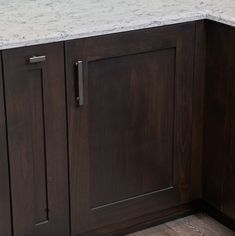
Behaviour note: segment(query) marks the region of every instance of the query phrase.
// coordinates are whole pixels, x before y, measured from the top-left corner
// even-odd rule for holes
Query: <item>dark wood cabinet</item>
[[[203,209],[220,219],[235,229],[235,65],[235,30],[231,27],[208,21],[194,22],[80,39],[50,44],[2,50],[0,60],[0,236],[16,236],[123,235],[137,229],[159,223]]]
[[[8,164],[7,149],[6,132],[5,115],[4,102],[3,83],[2,72],[1,51],[0,54],[0,236],[8,236],[12,235],[11,232],[11,214],[10,216],[11,211],[10,206],[10,198],[9,179]]]
[[[72,233],[74,235],[110,224],[162,210],[188,202],[192,200],[190,194],[192,143],[192,99],[195,23],[189,23],[176,26],[164,27],[96,37],[65,42],[67,81],[70,167],[70,174]],[[84,103],[80,107],[76,99],[77,94],[82,85],[76,76],[83,70],[83,89]],[[82,67],[76,68],[76,61],[83,62]]]
[[[204,185],[204,194],[203,198],[214,207],[221,211],[227,216],[235,220],[235,135],[235,53],[235,29],[231,27],[211,22],[207,22],[207,60],[205,102],[204,157],[203,155],[204,165],[204,177],[203,181]]]
[[[13,227],[15,236],[47,236],[58,235],[64,236],[69,235],[69,210],[68,187],[67,146],[65,83],[63,43],[56,43],[52,45],[45,45],[30,47],[7,50],[3,51],[3,62],[5,87],[6,109],[9,153],[11,182]],[[34,56],[39,56],[39,62],[36,64]]]
[[[221,116],[224,116],[223,136],[221,135],[219,140],[225,144],[222,150],[223,152],[221,156],[222,161],[221,165],[222,171],[222,210],[225,215],[235,220],[235,62],[235,53],[234,55],[235,47],[235,29],[231,27],[221,25],[215,30],[215,34],[218,35],[219,40],[220,44],[216,51],[220,60],[224,59],[225,62],[220,61],[221,65],[218,69],[221,69],[221,72],[218,71],[217,77],[221,79],[221,84],[220,85],[225,93],[223,98],[223,93],[219,95],[217,102],[223,101],[225,105],[224,111],[220,112]],[[221,124],[216,123],[216,128],[218,127],[222,128]],[[224,66],[223,73],[222,72],[222,66]],[[218,70],[214,68],[215,72]],[[212,26],[212,29],[216,26]]]

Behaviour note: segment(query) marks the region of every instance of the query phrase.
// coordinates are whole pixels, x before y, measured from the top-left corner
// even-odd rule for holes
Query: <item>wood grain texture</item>
[[[2,68],[1,51],[0,54],[0,236],[10,236],[11,234],[11,220],[10,197],[9,182],[8,161],[7,145],[6,136],[6,128],[5,117],[4,100],[3,81],[2,72]]]
[[[150,214],[126,220],[114,224],[108,225],[104,225],[106,226],[90,231],[80,235],[87,236],[98,236],[96,235],[115,236],[126,235],[137,231],[143,229],[157,225],[176,219],[200,212],[201,210],[201,201],[194,201],[188,203],[171,208],[165,209],[167,210],[160,211]]]
[[[194,70],[193,93],[193,104],[192,127],[192,151],[191,174],[191,197],[194,199],[200,199],[202,196],[202,166],[203,144],[203,129],[204,113],[203,115],[204,109],[204,96],[205,74],[206,52],[206,30],[205,21],[199,21],[195,23],[195,47]]]
[[[69,209],[68,186],[68,177],[66,127],[66,107],[64,69],[63,43],[56,43],[52,45],[44,45],[3,51],[5,83],[7,123],[11,177],[12,203],[14,231],[14,236],[43,235],[69,235]],[[46,55],[46,61],[41,63],[29,64],[29,57],[34,55]]]
[[[211,22],[207,22],[207,61],[206,76],[205,119],[204,142],[204,198],[207,202],[226,214],[235,220],[235,152],[234,154],[235,146],[234,138],[235,130],[235,99],[234,95],[235,89],[235,63],[234,65],[235,57],[234,52],[235,48],[234,44],[235,36],[235,32],[233,28],[224,25]]]
[[[228,134],[228,119],[229,115],[228,113],[229,107],[228,109],[229,76],[229,70],[227,62],[227,57],[230,50],[227,41],[225,42],[228,38],[221,25],[214,24],[211,22],[207,22],[207,50],[206,73],[205,98],[204,132],[204,144],[203,167],[203,198],[211,204],[221,210],[222,210],[222,189],[225,160],[228,156],[229,135]]]
[[[191,200],[189,183],[191,179],[192,105],[192,94],[194,42],[194,23],[158,28],[70,41],[65,43],[68,98],[68,105],[70,168],[72,223],[72,233],[77,234],[100,227],[185,203]],[[82,60],[84,64],[84,106],[78,107],[75,100],[76,72],[74,64],[78,60]]]
[[[227,228],[212,218],[206,215],[201,213],[202,214],[193,215],[163,224],[152,228],[141,231],[131,234],[127,235],[130,236],[183,236],[203,236],[201,235],[210,236],[234,236],[235,232]]]
[[[235,39],[235,32],[234,28],[229,27],[225,27],[224,33],[225,40],[220,43],[227,45],[227,50],[223,53],[227,52],[226,63],[226,71],[222,79],[228,79],[228,104],[227,123],[226,121],[228,132],[229,137],[228,144],[228,157],[223,156],[223,160],[225,164],[224,167],[223,177],[222,198],[222,211],[228,216],[235,220],[235,63],[234,65],[235,59],[235,53],[234,55],[235,47],[234,43]]]
[[[133,198],[137,196],[173,187],[173,175],[172,171],[173,161],[172,157],[173,143],[174,87],[174,79],[175,49],[166,49],[166,50],[127,56],[94,62],[89,62],[89,94],[90,94],[88,107],[89,139],[90,170],[91,206],[93,209]]]

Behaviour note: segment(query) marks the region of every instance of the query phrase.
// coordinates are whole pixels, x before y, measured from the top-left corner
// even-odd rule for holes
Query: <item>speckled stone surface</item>
[[[0,0],[0,50],[4,49],[66,40],[126,31],[185,22],[203,19],[208,19],[234,26],[235,26],[235,0],[205,0],[201,1],[189,0]]]

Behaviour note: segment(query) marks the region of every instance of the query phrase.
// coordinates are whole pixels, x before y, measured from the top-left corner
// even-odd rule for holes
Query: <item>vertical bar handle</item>
[[[83,105],[84,103],[83,86],[83,63],[82,61],[78,61],[75,63],[77,67],[77,80],[78,78],[77,84],[78,88],[77,86],[77,94],[76,99],[78,102],[79,106]]]

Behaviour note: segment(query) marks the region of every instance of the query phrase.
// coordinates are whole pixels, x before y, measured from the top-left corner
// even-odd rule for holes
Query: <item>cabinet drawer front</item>
[[[66,113],[64,76],[63,61],[63,44],[53,44],[9,50],[3,52],[6,100],[6,105],[9,152],[11,176],[12,204],[14,231],[14,235],[69,235],[68,196],[67,150],[66,131]],[[45,60],[32,60],[29,58],[34,58],[42,54]]]
[[[143,215],[169,208],[190,201],[189,191],[190,175],[192,122],[192,92],[194,39],[194,23],[183,25],[103,36],[66,42],[66,56],[68,99],[69,138],[70,152],[72,233],[76,234]],[[76,100],[77,75],[75,64],[78,60],[83,62],[83,105],[79,106]]]

